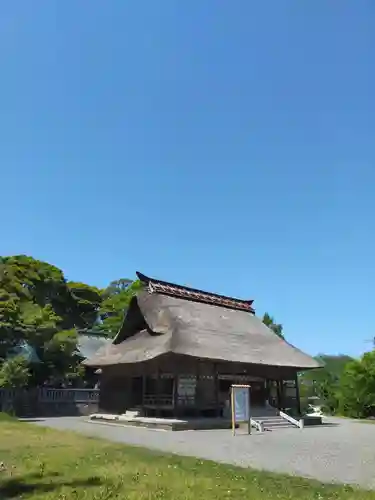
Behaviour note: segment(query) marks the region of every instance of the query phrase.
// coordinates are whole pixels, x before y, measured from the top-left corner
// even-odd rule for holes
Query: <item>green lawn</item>
[[[0,475],[0,500],[20,498],[45,500],[104,499],[168,499],[172,500],[185,499],[203,500],[238,499],[252,500],[263,499],[293,500],[316,499],[375,499],[375,493],[346,487],[326,485],[313,481],[217,464],[209,461],[158,454],[142,449],[113,444],[105,441],[17,422],[2,420],[0,424],[0,462],[5,463]]]

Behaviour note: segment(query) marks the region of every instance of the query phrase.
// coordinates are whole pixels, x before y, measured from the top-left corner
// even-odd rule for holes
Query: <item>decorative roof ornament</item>
[[[146,286],[149,293],[159,293],[187,300],[206,303],[222,307],[238,310],[242,310],[254,314],[255,312],[252,306],[254,300],[243,300],[212,293],[163,281],[150,278],[139,272],[136,272],[137,276],[142,283]]]

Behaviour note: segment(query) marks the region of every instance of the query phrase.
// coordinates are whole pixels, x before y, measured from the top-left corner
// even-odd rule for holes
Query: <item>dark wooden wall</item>
[[[165,355],[143,363],[116,365],[102,368],[100,399],[100,410],[112,413],[122,413],[135,404],[132,398],[132,378],[169,374],[175,377],[182,375],[192,375],[197,377],[197,389],[196,398],[197,406],[208,404],[212,406],[219,405],[218,375],[233,375],[276,380],[294,380],[296,375],[296,369],[277,367],[231,363],[171,354]]]

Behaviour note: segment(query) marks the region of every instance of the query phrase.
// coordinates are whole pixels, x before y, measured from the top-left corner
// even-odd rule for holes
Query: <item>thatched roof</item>
[[[132,300],[121,329],[112,344],[105,346],[84,363],[94,366],[101,366],[118,364],[143,362],[167,353],[171,353],[232,362],[289,367],[300,369],[316,368],[320,366],[318,362],[276,335],[256,317],[251,306],[252,301],[241,301],[188,288],[184,298],[183,287],[161,282],[140,275],[147,288],[138,293]],[[164,285],[170,285],[167,290]]]
[[[111,343],[111,340],[106,337],[106,336],[88,332],[89,333],[79,333],[78,336],[77,349],[77,353],[80,357],[85,359],[93,357],[97,351],[106,345]]]

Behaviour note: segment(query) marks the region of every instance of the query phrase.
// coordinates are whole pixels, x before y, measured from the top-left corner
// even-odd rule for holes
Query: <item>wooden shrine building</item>
[[[276,335],[256,317],[251,301],[235,299],[153,279],[137,273],[144,288],[134,296],[127,311],[123,324],[113,342],[103,347],[84,364],[101,369],[100,411],[119,414],[134,408],[141,409],[146,416],[174,417],[203,416],[222,416],[228,406],[230,385],[237,383],[245,383],[251,386],[251,406],[271,405],[281,409],[291,409],[298,412],[299,402],[297,372],[319,367],[318,362]]]

